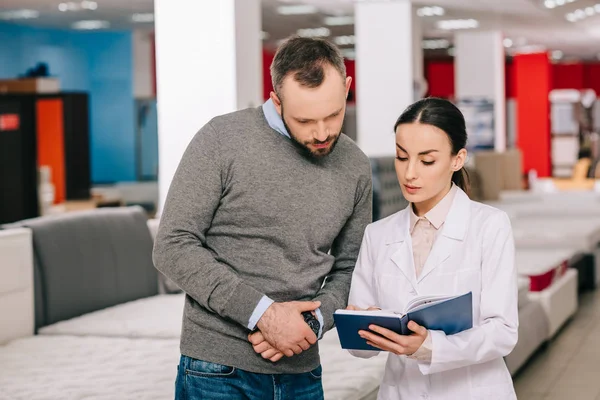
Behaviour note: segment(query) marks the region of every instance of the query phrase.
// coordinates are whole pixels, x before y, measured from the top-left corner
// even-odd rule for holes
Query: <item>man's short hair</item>
[[[346,77],[346,70],[343,57],[339,49],[335,45],[324,39],[299,37],[295,36],[285,41],[278,49],[276,53],[270,68],[274,91],[279,95],[281,86],[284,80],[289,74],[293,73],[293,78],[304,87],[315,88],[321,85],[325,76],[324,66],[330,65],[334,67],[341,75],[344,80]]]

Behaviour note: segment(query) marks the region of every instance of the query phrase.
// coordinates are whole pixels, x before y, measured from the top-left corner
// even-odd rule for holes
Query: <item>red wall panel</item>
[[[425,78],[428,82],[428,94],[431,96],[445,98],[453,98],[455,94],[454,61],[450,60],[441,60],[437,61],[425,61]]]
[[[551,89],[552,71],[546,52],[537,54],[522,54],[514,57],[514,64],[517,110],[517,144],[523,154],[523,163],[524,173],[534,168],[540,177],[551,177],[551,143],[548,95]]]
[[[577,89],[579,90],[584,88],[584,65],[581,63],[572,63],[568,64],[552,64],[552,89]]]

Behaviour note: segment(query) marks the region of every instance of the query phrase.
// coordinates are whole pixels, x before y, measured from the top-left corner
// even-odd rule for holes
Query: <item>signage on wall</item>
[[[19,130],[20,126],[20,116],[17,114],[0,114],[0,131],[15,131]]]

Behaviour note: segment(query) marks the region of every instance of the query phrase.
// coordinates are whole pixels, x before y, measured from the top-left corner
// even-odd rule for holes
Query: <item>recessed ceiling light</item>
[[[154,21],[154,14],[152,13],[137,13],[132,15],[132,21],[138,23],[149,23]]]
[[[509,38],[505,38],[504,40],[503,38],[503,43],[504,47],[508,48],[512,47],[513,43],[513,41]]]
[[[556,5],[559,6],[563,6],[565,4],[565,0],[555,0]]]
[[[572,22],[576,22],[578,20],[577,16],[573,13],[568,13],[565,17],[568,21]]]
[[[321,27],[323,28],[313,28],[299,29],[297,30],[297,34],[302,37],[328,37],[330,34],[330,30],[327,28]]]
[[[545,0],[544,5],[545,7],[550,9],[555,8],[557,4],[553,1],[555,0]]]
[[[345,48],[347,49],[342,49],[341,52],[344,58],[348,59],[353,60],[356,58],[356,52],[354,48]]]
[[[324,23],[329,26],[338,26],[353,25],[354,23],[354,17],[352,16],[329,16],[324,18]]]
[[[355,44],[356,40],[354,35],[346,35],[344,36],[338,36],[334,38],[333,39],[334,43],[339,46],[350,45],[351,45]]]
[[[110,23],[108,21],[94,20],[85,20],[81,21],[78,21],[72,24],[72,28],[74,29],[85,30],[90,30],[105,29],[110,27]]]
[[[64,12],[71,11],[92,10],[90,11],[97,10],[98,6],[97,2],[88,0],[84,0],[80,2],[75,2],[73,1],[60,3],[58,6],[59,11]]]
[[[83,9],[92,10],[96,10],[98,7],[97,3],[95,1],[83,0],[81,3],[82,10]]]
[[[446,30],[474,29],[478,27],[479,25],[478,21],[474,19],[458,19],[456,20],[444,20],[436,22],[439,29]]]
[[[551,54],[552,59],[557,60],[559,60],[563,58],[563,52],[559,50],[553,50]]]
[[[417,9],[417,15],[421,17],[440,16],[444,15],[445,14],[445,10],[441,7],[437,6],[432,6],[434,7],[424,7]]]
[[[313,14],[318,12],[317,6],[309,5],[291,5],[287,6],[280,6],[277,8],[277,12],[282,15],[298,15]]]
[[[578,9],[574,12],[575,16],[579,19],[581,19],[585,18],[586,15],[584,10],[580,9]]]
[[[0,12],[0,19],[5,20],[31,19],[39,18],[39,12],[35,10],[25,9],[20,10],[12,10]]]
[[[426,39],[422,41],[422,48],[425,49],[433,50],[438,49],[445,49],[450,47],[450,44],[448,40],[444,39]]]

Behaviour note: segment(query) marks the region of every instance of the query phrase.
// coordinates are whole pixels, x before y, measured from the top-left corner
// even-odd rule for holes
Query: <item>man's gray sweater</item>
[[[372,220],[372,186],[369,160],[347,136],[342,134],[334,151],[322,159],[310,159],[289,139],[270,128],[260,107],[214,118],[197,133],[187,148],[173,179],[164,208],[154,250],[155,267],[186,292],[181,341],[181,354],[194,358],[235,367],[251,372],[275,374],[308,372],[320,365],[317,346],[292,357],[273,363],[256,354],[248,340],[250,316],[264,294],[277,302],[319,300],[324,321],[324,332],[333,327],[333,311],[346,306],[351,278],[366,225]]]

